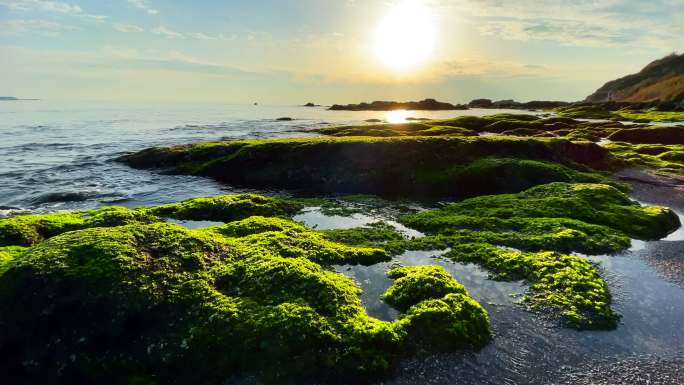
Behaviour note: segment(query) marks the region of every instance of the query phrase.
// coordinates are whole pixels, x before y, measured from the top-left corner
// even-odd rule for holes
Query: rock
[[[406,102],[384,101],[375,101],[371,103],[365,103],[342,105],[336,104],[329,108],[332,110],[366,111],[381,111],[404,110],[460,110],[467,109],[467,106],[457,105],[437,101],[434,99],[426,99],[418,102]]]
[[[278,121],[292,121],[293,119],[294,118],[286,117],[282,117],[275,119]]]

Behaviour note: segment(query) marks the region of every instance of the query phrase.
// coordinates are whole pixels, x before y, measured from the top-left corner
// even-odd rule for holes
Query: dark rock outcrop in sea
[[[342,105],[336,104],[329,108],[330,110],[359,111],[380,111],[403,110],[466,110],[468,106],[456,105],[450,103],[440,102],[433,99],[426,99],[418,102],[406,102],[384,101],[375,101],[371,103],[365,103]]]

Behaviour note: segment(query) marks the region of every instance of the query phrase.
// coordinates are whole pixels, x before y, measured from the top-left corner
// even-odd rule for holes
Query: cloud
[[[127,33],[140,33],[145,31],[145,29],[141,27],[135,25],[127,24],[114,24],[113,27],[116,30],[120,32]]]
[[[159,26],[151,30],[153,34],[159,35],[171,39],[184,39],[185,35],[179,32],[174,31],[167,28],[163,26]]]
[[[490,0],[463,0],[456,2],[445,0],[433,0],[437,7],[443,8],[449,13],[459,15],[473,25],[482,35],[495,37],[506,40],[529,41],[533,40],[554,41],[564,45],[598,47],[615,47],[624,46],[643,47],[647,46],[672,47],[677,40],[681,41],[681,34],[677,27],[682,23],[677,21],[681,14],[682,0],[656,0],[647,2],[616,0],[581,0],[569,2],[564,0],[524,0],[512,1]]]
[[[29,33],[33,33],[50,37],[58,37],[62,32],[69,31],[78,30],[78,27],[68,26],[55,22],[43,20],[31,20],[15,19],[13,20],[8,20],[0,21],[0,35],[19,35]]]
[[[33,12],[37,11],[61,14],[84,18],[97,22],[103,22],[107,17],[102,15],[86,14],[80,6],[63,2],[39,0],[0,0],[0,5],[4,6],[13,11],[28,12]]]
[[[223,34],[213,35],[201,32],[193,32],[185,33],[172,30],[164,26],[159,26],[151,30],[152,33],[158,35],[171,39],[193,39],[197,40],[220,41],[230,41],[238,39],[236,35],[225,35]]]
[[[146,0],[128,0],[128,2],[137,8],[145,11],[149,14],[151,15],[155,15],[159,13],[158,9],[153,8],[150,6],[148,1]]]

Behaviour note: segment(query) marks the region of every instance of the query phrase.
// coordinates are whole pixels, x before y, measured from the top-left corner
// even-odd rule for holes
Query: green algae
[[[123,225],[136,222],[149,223],[160,220],[150,214],[121,207],[112,206],[94,210],[56,213],[41,215],[22,215],[10,218],[0,219],[0,246],[14,245],[19,246],[30,246],[36,244],[49,237],[70,231],[93,227],[107,227]]]
[[[504,240],[509,232],[536,235],[543,235],[556,228],[548,239],[547,249],[569,251],[596,252],[615,252],[625,247],[627,237],[649,240],[662,238],[680,226],[678,218],[671,210],[660,207],[643,207],[629,199],[624,193],[612,186],[597,184],[582,184],[553,183],[535,187],[520,193],[476,197],[460,202],[450,204],[441,209],[429,211],[405,217],[402,221],[407,225],[427,233],[451,235],[459,229],[501,232]],[[525,246],[520,244],[502,244],[514,247]],[[554,232],[558,239],[554,239]]]
[[[622,142],[605,143],[603,146],[610,150],[614,157],[625,167],[642,167],[664,173],[680,175],[684,174],[684,145],[665,145],[643,144],[633,144]]]
[[[684,126],[676,126],[668,127],[663,127],[629,128],[618,130],[608,136],[608,140],[615,141],[626,142],[638,144],[647,144],[684,145]]]
[[[659,111],[655,109],[651,109],[647,110],[634,111],[630,110],[623,110],[616,112],[620,117],[628,120],[637,121],[660,122],[684,122],[684,112],[678,111]]]
[[[387,273],[388,277],[395,279],[394,283],[387,290],[382,297],[383,300],[398,309],[404,311],[424,300],[431,299],[439,299],[450,293],[467,294],[465,287],[459,283],[443,268],[439,266],[410,266],[394,268]]]
[[[548,314],[558,314],[569,326],[580,329],[603,329],[616,327],[618,318],[610,306],[611,298],[607,285],[601,277],[597,268],[584,258],[575,256],[564,255],[551,251],[531,253],[503,249],[487,244],[475,243],[473,244],[462,244],[453,248],[445,257],[461,262],[471,262],[480,264],[495,274],[495,279],[525,279],[530,285],[530,293],[525,296],[524,300],[532,310],[544,311]]]
[[[462,173],[457,171],[483,159],[517,159],[548,163],[549,168],[553,165],[586,173],[593,167],[603,167],[612,161],[608,151],[593,143],[575,142],[552,138],[483,137],[427,137],[372,138],[368,137],[342,137],[214,142],[167,148],[150,149],[120,158],[125,163],[138,168],[162,167],[171,168],[174,172],[208,176],[236,186],[283,188],[317,193],[364,194],[417,197],[425,196],[466,197],[483,193],[482,186],[476,186],[461,177],[470,177],[472,173]],[[537,168],[526,173],[515,168],[515,174],[511,175],[512,167],[496,161],[495,166],[482,170],[491,173],[480,177],[490,180],[501,180],[485,193],[516,192],[540,183],[536,175]],[[564,170],[558,174],[564,182],[571,173]],[[509,187],[504,181],[525,175]],[[605,179],[599,174],[593,174],[593,182]],[[544,178],[541,183],[556,181]],[[521,167],[529,165],[522,162]]]
[[[0,247],[0,275],[10,268],[12,262],[15,258],[26,250],[26,247],[16,246],[7,246],[5,247]]]
[[[155,383],[184,382],[215,382],[230,376],[254,374],[267,381],[282,382],[312,379],[327,381],[366,381],[387,374],[399,359],[417,350],[446,350],[482,346],[490,339],[488,314],[465,293],[417,301],[396,322],[384,322],[368,316],[360,303],[360,290],[353,281],[321,265],[347,263],[372,263],[388,258],[385,250],[345,245],[331,241],[322,234],[283,217],[251,216],[219,226],[193,231],[174,224],[135,221],[119,227],[110,222],[103,226],[69,231],[48,238],[30,248],[0,248],[4,274],[0,275],[0,340],[15,351],[10,359],[0,363],[0,370],[19,380],[56,383],[95,382],[123,383],[133,379]],[[246,216],[242,206],[224,203],[244,200],[237,197],[152,208],[144,208],[143,212],[197,219],[196,203],[213,213],[211,219]],[[271,214],[283,214],[267,205]],[[265,213],[263,204],[256,212]],[[263,202],[254,196],[247,200]]]
[[[285,257],[303,257],[319,263],[332,264],[372,264],[390,259],[389,254],[385,251],[377,248],[367,247],[350,247],[329,240],[324,236],[290,220],[284,219],[259,217],[255,216],[240,221],[227,224],[223,226],[208,228],[209,231],[229,236],[241,236],[237,241],[243,251],[244,256],[272,253]]]
[[[178,203],[150,208],[149,212],[157,216],[186,220],[228,222],[254,216],[289,216],[304,208],[301,204],[293,200],[263,196],[254,194],[238,194],[203,198],[195,198]]]
[[[560,107],[553,110],[558,114],[563,117],[581,119],[620,120],[639,122],[684,122],[684,112],[678,111],[659,111],[655,109],[636,110],[624,108],[623,109],[611,108],[596,104],[584,104],[580,105],[572,105],[565,107]]]

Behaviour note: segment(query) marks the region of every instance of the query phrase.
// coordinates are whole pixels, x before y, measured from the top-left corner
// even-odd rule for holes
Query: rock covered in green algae
[[[0,247],[0,275],[2,275],[6,270],[10,268],[12,261],[19,255],[27,249],[25,247],[17,246],[7,246],[5,247]]]
[[[684,145],[665,145],[643,144],[630,144],[621,142],[606,143],[605,145],[624,166],[630,166],[645,167],[660,172],[680,175],[684,174]]]
[[[322,235],[285,218],[248,217],[216,227],[194,230],[163,222],[149,224],[142,221],[120,226],[113,222],[102,222],[102,226],[71,231],[51,237],[29,248],[1,248],[0,255],[5,273],[0,276],[0,344],[13,350],[0,363],[0,373],[12,382],[55,383],[211,383],[253,372],[265,380],[280,382],[317,378],[326,381],[366,381],[387,373],[396,361],[416,349],[451,349],[485,344],[490,334],[487,313],[466,294],[449,295],[416,303],[396,322],[384,322],[368,316],[361,305],[359,289],[353,281],[317,263],[354,263],[387,256],[383,250],[345,246],[323,239]],[[223,204],[238,198],[213,199],[207,208],[217,205],[222,219],[246,216],[244,206]],[[191,210],[182,217],[193,219],[201,214]],[[169,205],[159,211],[168,215]]]
[[[608,136],[608,140],[626,142],[640,144],[657,144],[684,145],[684,126],[674,126],[670,127],[660,127],[638,128],[633,128],[621,129]]]
[[[238,220],[253,216],[290,216],[302,209],[302,205],[293,200],[275,198],[252,194],[239,194],[202,198],[195,198],[178,203],[150,208],[148,211],[154,215],[184,220],[209,221],[217,221],[226,222]]]
[[[597,141],[613,132],[627,126],[619,122],[590,122],[561,117],[544,118],[539,116],[523,114],[498,114],[486,116],[461,116],[452,119],[404,123],[324,127],[310,130],[324,135],[337,137],[360,136],[396,137],[401,136],[474,136],[484,133],[518,136],[560,137],[567,136],[575,140],[584,140]]]
[[[458,261],[479,263],[500,279],[526,279],[531,285],[530,294],[524,298],[531,308],[546,312],[557,311],[568,326],[580,329],[602,329],[615,327],[617,318],[610,306],[610,294],[596,267],[582,257],[565,255],[558,253],[577,251],[592,254],[617,252],[630,246],[630,238],[653,239],[661,238],[680,226],[678,218],[671,210],[659,207],[643,207],[632,201],[621,191],[610,185],[553,183],[536,187],[520,193],[477,197],[446,205],[439,209],[425,211],[399,218],[404,224],[428,233],[425,237],[407,240],[391,228],[374,226],[362,228],[331,230],[323,232],[326,237],[348,244],[383,248],[394,255],[407,250],[438,250],[452,248],[445,256]],[[506,249],[500,246],[506,246],[524,250]]]
[[[443,268],[439,266],[409,266],[393,268],[386,275],[396,280],[381,297],[384,301],[405,313],[400,321],[410,320],[412,333],[420,344],[439,349],[451,349],[455,346],[484,346],[491,338],[488,314],[476,301],[472,299],[466,289]]]
[[[92,227],[115,226],[141,222],[146,223],[154,222],[160,220],[152,215],[139,211],[130,210],[122,207],[107,207],[99,209],[84,211],[70,212],[42,215],[23,215],[10,218],[0,219],[0,246],[16,245],[21,246],[30,246],[36,244],[49,237],[70,231]]]
[[[459,283],[443,268],[439,266],[410,266],[394,268],[387,273],[388,277],[395,279],[394,283],[384,294],[382,299],[396,308],[403,311],[420,302],[427,299],[437,299],[451,293],[467,294],[466,289]]]
[[[237,141],[205,143],[167,148],[154,148],[119,158],[135,168],[170,167],[176,172],[210,176],[233,185],[342,193],[367,193],[412,196],[448,196],[465,197],[485,193],[516,192],[537,184],[558,181],[593,182],[605,180],[601,175],[587,172],[586,165],[603,166],[611,161],[607,150],[593,143],[582,142],[575,143],[562,139],[495,137],[426,137],[370,138],[348,137]]]
[[[616,188],[608,185],[552,183],[535,187],[517,194],[506,194],[476,197],[450,204],[440,209],[407,216],[402,219],[405,224],[429,234],[453,237],[460,241],[485,242],[530,250],[578,251],[588,253],[616,252],[629,246],[631,237],[645,240],[662,238],[680,226],[678,217],[670,209],[659,207],[642,207]]]
[[[597,268],[589,261],[581,257],[565,255],[550,251],[530,253],[498,248],[487,243],[459,244],[444,256],[457,261],[478,263],[495,274],[496,279],[524,279],[530,283],[530,292],[524,299],[532,309],[553,312],[558,311],[561,317],[569,326],[581,329],[603,329],[616,327],[618,318],[610,306],[611,298],[607,285],[601,277]]]

